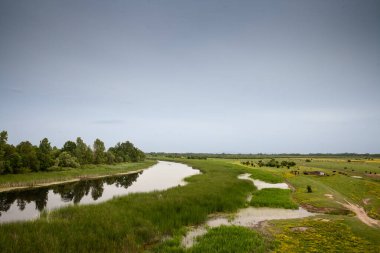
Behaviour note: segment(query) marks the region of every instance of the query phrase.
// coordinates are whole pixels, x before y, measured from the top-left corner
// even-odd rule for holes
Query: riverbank
[[[85,179],[93,179],[118,175],[125,175],[139,172],[157,163],[152,160],[147,160],[147,161],[135,163],[123,163],[112,165],[87,165],[80,168],[73,168],[63,169],[62,171],[42,172],[38,172],[22,174],[16,174],[0,175],[0,192],[10,191],[19,189],[44,187],[59,184],[75,182]]]

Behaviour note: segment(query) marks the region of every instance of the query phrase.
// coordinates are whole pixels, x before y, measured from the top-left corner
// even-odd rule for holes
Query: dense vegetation
[[[262,160],[259,160],[256,164],[255,161],[241,161],[241,164],[255,167],[256,165],[260,167],[275,167],[279,168],[281,167],[285,167],[289,168],[294,166],[297,164],[293,161],[286,161],[284,160],[280,162],[277,160],[273,158],[266,162]]]
[[[47,138],[41,139],[39,146],[32,145],[29,141],[24,141],[15,146],[7,143],[8,139],[8,135],[5,130],[0,133],[0,174],[19,173],[31,171],[42,171],[53,170],[62,167],[68,167],[77,168],[82,165],[91,164],[111,164],[123,162],[137,162],[145,159],[145,154],[128,141],[122,143],[118,143],[113,147],[106,150],[104,143],[99,139],[95,140],[92,147],[88,146],[79,136],[75,142],[67,141],[61,149],[52,146]]]

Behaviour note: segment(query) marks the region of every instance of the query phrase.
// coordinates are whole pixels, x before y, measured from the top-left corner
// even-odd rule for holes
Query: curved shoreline
[[[46,187],[54,185],[64,184],[68,183],[77,182],[84,179],[87,180],[103,178],[115,176],[120,176],[138,173],[150,167],[149,165],[149,167],[142,169],[131,171],[112,174],[88,176],[82,175],[75,178],[61,181],[54,181],[43,183],[37,183],[32,185],[18,186],[0,188],[0,193],[4,192],[8,192],[17,190],[30,189]]]

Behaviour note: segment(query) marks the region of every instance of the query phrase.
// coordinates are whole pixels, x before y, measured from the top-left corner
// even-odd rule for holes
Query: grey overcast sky
[[[119,141],[129,140],[145,151],[188,152],[274,153],[287,152],[361,152],[380,153],[380,1],[376,0],[297,0],[228,1],[218,0],[166,1],[160,0],[112,1],[0,0],[0,128],[8,131],[10,143],[16,144],[23,140],[29,140],[36,145],[44,136],[59,147],[66,141],[80,136],[90,145],[95,138],[101,138],[109,147]]]

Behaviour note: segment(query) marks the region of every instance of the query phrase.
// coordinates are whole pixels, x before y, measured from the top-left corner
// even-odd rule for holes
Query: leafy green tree
[[[33,171],[38,171],[40,167],[40,163],[38,159],[36,150],[37,148],[32,145],[29,141],[24,141],[17,145],[16,148],[18,153],[21,157],[22,165],[22,167],[31,169]]]
[[[67,141],[64,145],[62,149],[62,152],[67,152],[71,154],[69,155],[75,156],[76,147],[76,143],[72,141]]]
[[[69,167],[76,168],[80,167],[80,165],[75,157],[74,157],[68,152],[65,151],[61,153],[57,159],[57,165],[61,167]]]
[[[77,137],[76,141],[75,156],[80,164],[85,164],[90,162],[91,161],[87,161],[86,156],[87,150],[87,146],[84,142],[80,137]]]
[[[5,153],[5,149],[7,145],[8,135],[6,131],[2,131],[1,133],[0,131],[0,173],[4,173],[3,172],[6,168]]]
[[[94,160],[94,154],[90,146],[87,146],[85,157],[85,160],[87,164],[92,164]]]
[[[111,151],[107,151],[106,154],[106,160],[107,164],[114,164],[115,162],[115,156]]]
[[[115,154],[117,160],[121,162],[135,162],[140,161],[145,159],[145,154],[140,150],[135,147],[134,146],[131,142],[127,141],[125,142],[116,144],[115,147],[110,148],[109,150]]]
[[[48,169],[50,167],[54,165],[54,161],[52,153],[52,148],[47,138],[44,138],[44,139],[40,141],[40,144],[38,150],[38,159],[40,163],[40,169],[44,171]]]
[[[93,146],[94,158],[94,163],[96,164],[100,164],[105,162],[106,161],[105,148],[104,141],[103,143],[100,139],[96,139],[94,142]]]

